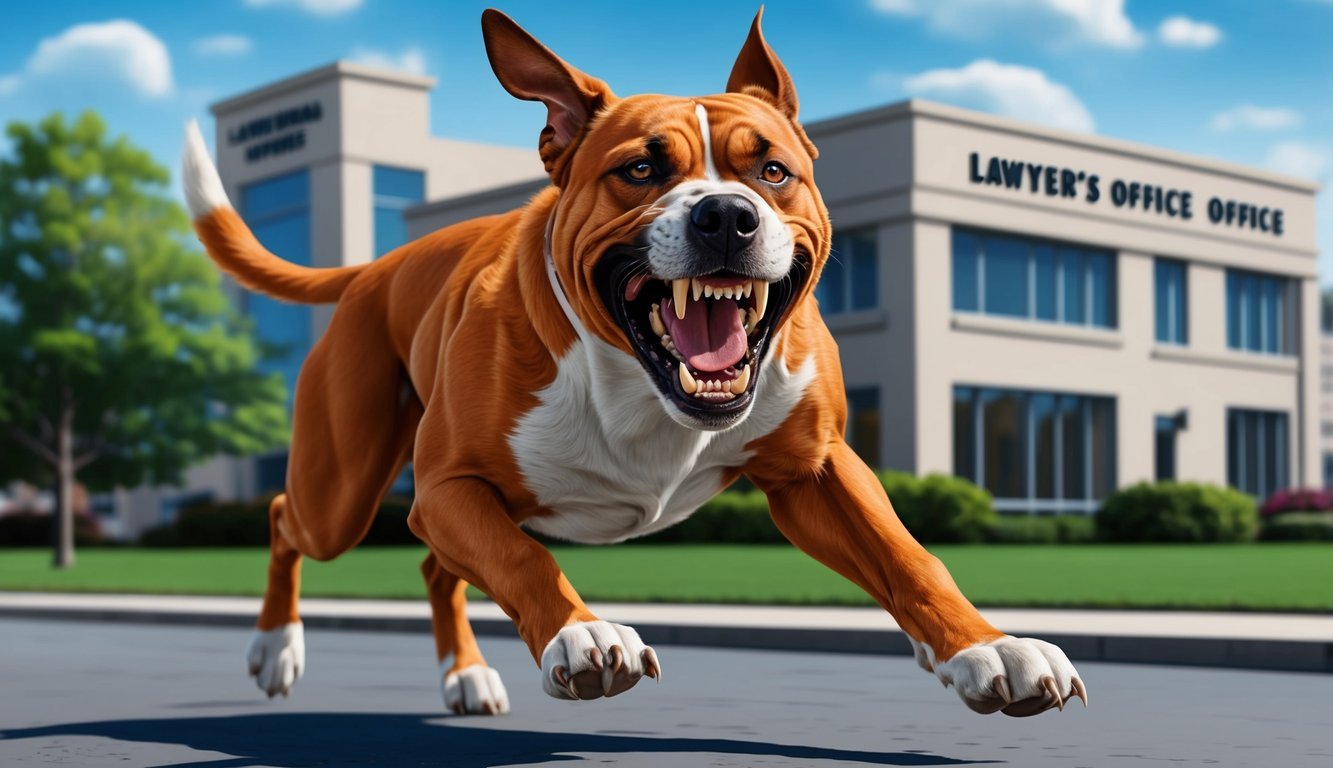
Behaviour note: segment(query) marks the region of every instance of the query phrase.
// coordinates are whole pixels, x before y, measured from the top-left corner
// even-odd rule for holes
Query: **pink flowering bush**
[[[1265,519],[1278,515],[1295,512],[1333,512],[1333,490],[1297,488],[1277,491],[1260,508],[1260,516]]]

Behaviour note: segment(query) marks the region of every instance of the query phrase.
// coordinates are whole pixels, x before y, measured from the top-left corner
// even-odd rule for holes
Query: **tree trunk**
[[[62,405],[57,430],[57,486],[56,491],[57,507],[53,516],[54,536],[54,549],[53,566],[60,569],[72,567],[75,563],[74,538],[75,464],[73,454],[73,426],[74,408],[67,401]]]

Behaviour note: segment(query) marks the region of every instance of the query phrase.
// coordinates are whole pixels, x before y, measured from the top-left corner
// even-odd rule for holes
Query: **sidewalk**
[[[1247,613],[994,609],[981,611],[997,627],[1010,634],[1040,637],[1061,646],[1072,660],[1198,666],[1333,673],[1333,616]],[[634,626],[648,643],[794,651],[911,655],[910,645],[890,616],[877,608],[800,607],[601,603],[589,606],[602,618]],[[0,592],[0,617],[100,621],[132,621],[234,626],[251,626],[259,608],[258,598],[32,593]],[[424,601],[339,600],[310,598],[301,600],[303,620],[309,628],[420,632],[429,631],[429,609]],[[477,635],[515,636],[511,622],[493,603],[472,602],[468,610]]]

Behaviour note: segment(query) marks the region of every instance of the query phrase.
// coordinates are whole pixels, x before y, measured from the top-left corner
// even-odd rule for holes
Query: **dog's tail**
[[[322,269],[303,267],[283,260],[264,248],[232,207],[195,121],[191,120],[187,126],[185,146],[182,159],[183,187],[196,233],[211,258],[226,272],[247,288],[287,301],[311,304],[336,302],[347,286],[360,270],[361,266]]]

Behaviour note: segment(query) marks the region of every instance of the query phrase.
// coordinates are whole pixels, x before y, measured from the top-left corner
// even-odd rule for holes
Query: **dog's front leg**
[[[822,469],[814,475],[788,482],[755,481],[767,493],[775,525],[797,546],[863,588],[893,615],[916,649],[918,663],[948,685],[954,685],[967,706],[983,714],[998,711],[1017,716],[1033,715],[1062,704],[1075,695],[1087,702],[1086,691],[1072,664],[1058,647],[1044,641],[1006,636],[988,623],[962,594],[940,561],[921,547],[899,521],[877,477],[844,442],[833,445]]]
[[[654,650],[644,644],[634,629],[600,620],[587,608],[550,553],[511,519],[498,491],[492,485],[473,476],[421,483],[409,520],[412,530],[426,542],[445,569],[487,593],[511,617],[542,671],[543,689],[555,698],[591,699],[615,695],[631,688],[645,675],[659,679],[661,669]]]

